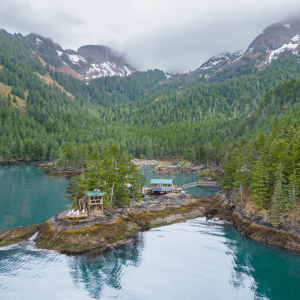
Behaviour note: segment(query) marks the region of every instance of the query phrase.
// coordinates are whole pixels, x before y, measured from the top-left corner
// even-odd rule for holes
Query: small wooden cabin
[[[90,213],[92,211],[102,211],[103,214],[103,196],[104,194],[99,191],[91,191],[84,195],[84,200],[86,200],[88,212]]]
[[[172,192],[174,185],[174,180],[172,179],[152,179],[150,183],[150,187],[152,191],[152,193],[155,192],[165,192],[167,193]]]

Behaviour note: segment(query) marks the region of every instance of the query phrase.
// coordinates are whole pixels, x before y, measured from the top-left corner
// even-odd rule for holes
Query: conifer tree
[[[286,193],[284,184],[283,179],[283,167],[282,163],[280,163],[277,169],[277,173],[276,175],[277,179],[274,187],[274,191],[273,202],[271,208],[272,223],[277,227],[280,222],[282,216],[288,212],[288,206]]]
[[[258,203],[258,208],[261,208],[269,201],[268,196],[268,187],[266,186],[268,182],[268,175],[266,167],[263,161],[259,160],[260,161],[256,161],[252,170],[252,174],[251,193],[251,198]]]
[[[296,196],[299,190],[299,180],[296,175],[296,172],[295,169],[291,175],[290,174],[288,188],[289,188],[288,193],[288,205],[290,210],[294,210],[297,209]]]
[[[235,150],[235,154],[233,158],[233,160],[235,167],[235,171],[233,174],[233,181],[232,185],[233,189],[239,189],[241,198],[241,202],[243,205],[243,188],[244,186],[247,182],[249,175],[247,172],[247,162],[243,154],[242,153],[240,148],[239,148]]]

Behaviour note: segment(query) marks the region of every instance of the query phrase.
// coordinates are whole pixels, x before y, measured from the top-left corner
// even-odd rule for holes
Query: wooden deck
[[[191,187],[201,186],[202,187],[221,187],[219,182],[217,181],[204,181],[201,180],[197,181],[193,183],[186,184],[181,186],[182,188],[183,189]]]
[[[65,220],[70,219],[72,219],[74,223],[77,223],[78,221],[78,219],[84,219],[82,218],[88,219],[88,213],[86,212],[82,213],[84,212],[80,212],[79,214],[73,213],[75,214],[68,214],[65,216]]]

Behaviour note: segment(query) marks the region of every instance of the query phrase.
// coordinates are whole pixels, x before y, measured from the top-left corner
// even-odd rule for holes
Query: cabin
[[[104,194],[102,192],[98,191],[91,191],[84,195],[84,199],[87,206],[87,209],[89,213],[92,211],[99,212],[99,211],[103,213],[103,198]]]
[[[150,183],[150,188],[152,192],[152,193],[157,192],[161,192],[168,193],[172,192],[174,185],[174,180],[172,179],[152,179]]]

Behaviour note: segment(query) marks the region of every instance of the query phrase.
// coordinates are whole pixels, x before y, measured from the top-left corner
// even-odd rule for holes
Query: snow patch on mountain
[[[42,43],[43,43],[43,41],[37,38],[36,39],[36,44],[38,45]]]
[[[300,42],[300,38],[298,34],[290,40],[294,41],[292,42]]]
[[[213,67],[214,66],[223,62],[229,60],[229,58],[223,54],[219,54],[221,55],[218,55],[214,57],[210,60],[202,65],[199,69],[200,70],[207,70]]]
[[[124,69],[127,74],[126,73],[127,76],[132,74],[132,73],[127,66],[124,66]]]
[[[234,60],[232,61],[235,62],[239,60],[243,57],[246,52],[246,50],[242,51],[241,51],[234,54],[237,58]]]
[[[87,62],[84,58],[79,55],[75,55],[69,54],[67,52],[67,54],[69,58],[73,64],[78,64],[78,63],[80,60],[84,62],[84,63],[88,63]]]
[[[61,51],[56,50],[59,56],[62,56],[63,54],[63,52]]]
[[[127,66],[122,67],[124,68],[118,67],[115,65],[117,64],[107,61],[101,64],[91,64],[89,69],[86,73],[85,80],[94,79],[107,76],[118,76],[122,77],[130,75],[133,73]]]
[[[288,43],[290,44],[285,44],[281,47],[271,52],[270,56],[269,57],[269,62],[270,64],[273,59],[277,59],[280,53],[284,52],[286,50],[294,50],[293,53],[296,54],[297,54],[296,49],[299,45],[300,44],[296,44]]]
[[[285,27],[290,29],[290,24],[284,24],[286,25],[282,25]]]

